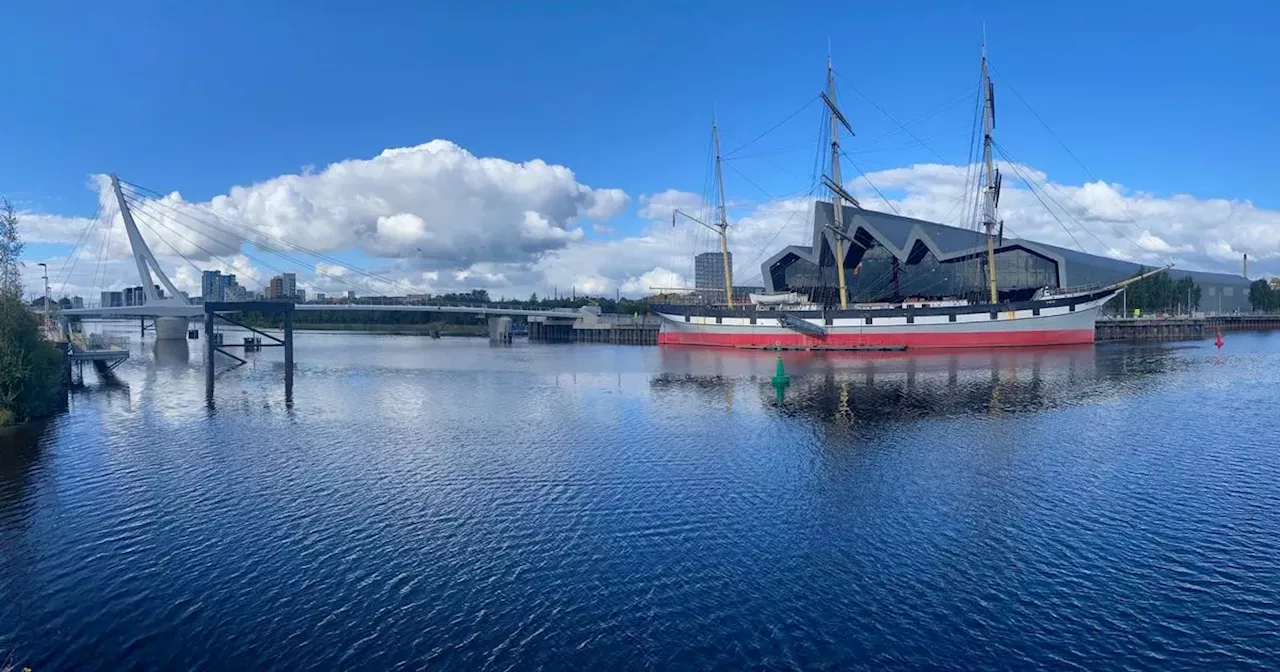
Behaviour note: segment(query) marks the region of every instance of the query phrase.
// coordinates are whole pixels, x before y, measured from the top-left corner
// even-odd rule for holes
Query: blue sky
[[[70,216],[92,216],[97,200],[85,186],[90,173],[117,172],[133,182],[198,201],[273,177],[442,138],[480,156],[565,165],[587,186],[624,189],[634,200],[606,235],[588,229],[587,238],[635,234],[646,225],[634,214],[639,196],[673,189],[699,193],[705,179],[708,122],[714,107],[729,151],[792,113],[821,88],[829,42],[841,77],[842,103],[859,136],[845,143],[867,173],[922,162],[964,163],[983,23],[997,75],[1000,143],[1058,184],[1080,185],[1090,178],[1011,91],[1021,94],[1096,177],[1144,192],[1252,201],[1258,208],[1279,208],[1272,158],[1280,143],[1279,42],[1280,4],[1258,0],[1219,9],[1199,3],[932,3],[590,3],[386,2],[373,4],[268,2],[82,4],[74,9],[31,1],[5,10],[6,38],[0,45],[6,76],[0,115],[5,160],[0,163],[0,192],[26,210]],[[754,160],[747,149],[726,175],[731,199],[757,201],[802,189],[813,162],[812,145]],[[770,151],[815,141],[819,116],[816,106],[748,149]],[[865,95],[901,122],[962,99],[912,130],[927,146],[906,137],[860,147],[899,128],[862,99]],[[58,247],[33,246],[33,257]]]

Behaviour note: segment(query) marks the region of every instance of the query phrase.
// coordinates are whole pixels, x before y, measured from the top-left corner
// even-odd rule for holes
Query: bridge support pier
[[[206,308],[204,333],[206,349],[205,366],[205,377],[206,397],[208,401],[212,402],[214,390],[214,378],[215,374],[214,365],[216,348],[214,332],[214,325],[215,313]]]
[[[287,403],[292,403],[294,365],[293,336],[293,311],[290,310],[284,313],[284,342],[283,342],[285,365],[285,391]],[[294,304],[289,304],[291,308]]]
[[[511,344],[513,339],[512,328],[512,318],[505,316],[488,318],[489,334],[489,339],[491,344],[507,345]]]
[[[245,341],[238,344],[224,344],[215,329],[215,319],[251,331],[268,341],[253,344],[254,349],[265,347],[284,347],[285,405],[292,405],[294,363],[293,340],[293,317],[296,306],[291,302],[205,302],[204,307],[205,312],[206,374],[206,401],[212,408],[215,385],[215,354],[221,354],[236,360],[235,366],[246,364],[247,360],[229,352],[227,348],[246,347]],[[283,315],[283,339],[233,320],[224,314],[233,312],[250,312],[265,315]]]

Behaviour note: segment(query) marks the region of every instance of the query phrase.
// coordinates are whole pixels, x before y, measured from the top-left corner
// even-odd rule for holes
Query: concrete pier
[[[653,316],[638,316],[603,314],[593,307],[583,308],[578,319],[530,317],[529,324],[529,341],[548,343],[602,343],[628,345],[656,345],[660,324],[659,319]]]
[[[1280,315],[1260,314],[1240,314],[1212,316],[1156,318],[1116,318],[1099,320],[1096,324],[1095,342],[1152,341],[1197,340],[1213,337],[1218,331],[1263,331],[1280,329]]]
[[[507,345],[512,343],[513,335],[512,320],[509,316],[488,317],[489,335],[490,344]]]

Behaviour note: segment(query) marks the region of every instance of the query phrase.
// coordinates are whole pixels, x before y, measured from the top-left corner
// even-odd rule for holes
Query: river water
[[[45,424],[0,434],[0,658],[40,669],[609,669],[878,668],[1273,669],[1280,665],[1280,336],[1231,334],[1221,352],[1210,343],[937,354],[783,355],[791,383],[780,406],[769,383],[777,357],[768,353],[596,345],[488,345],[484,340],[301,333],[293,399],[285,400],[279,348],[251,355],[251,364],[219,374],[213,405],[206,402],[199,344],[140,342],[112,383],[89,373],[66,413]]]

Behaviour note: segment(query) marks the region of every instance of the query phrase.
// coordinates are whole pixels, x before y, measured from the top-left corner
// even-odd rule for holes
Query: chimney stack
[[[1242,274],[1247,280],[1248,276],[1248,260],[1247,253],[1243,253],[1243,265]]]

